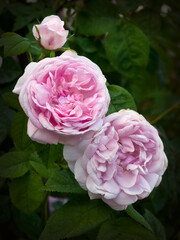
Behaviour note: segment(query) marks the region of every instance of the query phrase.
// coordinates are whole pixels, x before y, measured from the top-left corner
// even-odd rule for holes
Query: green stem
[[[50,58],[55,57],[55,51],[50,51]]]
[[[165,117],[165,116],[177,108],[180,107],[180,102],[177,103],[165,111],[152,121],[151,124],[155,124]]]
[[[41,60],[45,57],[45,55],[42,51],[41,55],[40,55],[38,60],[40,61]]]
[[[29,59],[30,62],[33,62],[32,53],[31,55],[30,49],[28,49]]]
[[[73,51],[73,52],[77,53],[77,52],[69,47],[67,48],[65,48],[61,47],[63,48],[58,49],[63,52],[69,50]]]
[[[49,196],[48,191],[45,196],[44,203],[43,201],[42,208],[42,219],[44,226],[45,226],[48,219],[48,194]]]
[[[126,213],[133,219],[137,222],[144,226],[146,228],[152,231],[152,229],[148,222],[146,220],[140,213],[136,211],[132,205],[129,205],[126,210]]]

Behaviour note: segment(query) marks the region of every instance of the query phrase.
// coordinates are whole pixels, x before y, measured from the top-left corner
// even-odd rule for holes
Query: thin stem
[[[32,53],[31,55],[30,49],[28,49],[29,59],[30,62],[33,62]]]
[[[176,104],[172,106],[161,114],[151,122],[151,124],[155,124],[165,117],[165,116],[177,108],[180,107],[180,102],[176,103]]]
[[[42,215],[42,219],[44,226],[45,226],[48,219],[48,214],[49,216],[48,209],[48,191],[45,196],[44,202],[42,204],[42,211],[41,209]]]
[[[42,51],[41,55],[40,55],[38,60],[40,61],[41,60],[45,57],[45,55]]]

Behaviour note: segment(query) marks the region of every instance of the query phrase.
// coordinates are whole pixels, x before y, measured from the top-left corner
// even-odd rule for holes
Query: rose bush
[[[46,49],[51,50],[55,50],[62,47],[65,43],[67,40],[68,33],[69,31],[64,29],[64,23],[58,16],[52,15],[51,16],[45,17],[41,23],[41,24],[33,26],[33,34],[36,39],[40,41],[40,45]],[[38,32],[37,30],[38,28]]]
[[[43,143],[53,143],[55,144],[59,142],[72,144],[76,143],[90,131],[97,131],[102,125],[102,120],[108,109],[110,99],[108,91],[105,84],[106,80],[99,67],[91,61],[85,57],[79,56],[74,51],[67,51],[61,55],[61,56],[42,60],[37,63],[33,62],[27,66],[23,75],[19,79],[13,91],[15,93],[19,94],[19,100],[22,107],[29,119],[28,124],[28,135],[34,140]]]
[[[114,209],[119,210],[125,209],[128,205],[133,203],[137,200],[147,197],[156,185],[157,187],[160,182],[162,174],[163,174],[167,167],[167,159],[163,149],[163,144],[159,136],[157,131],[143,116],[132,110],[122,110],[117,113],[113,113],[104,119],[104,123],[101,129],[98,133],[95,133],[93,138],[85,141],[80,142],[78,146],[64,146],[64,158],[68,161],[69,165],[81,187],[87,190],[91,199],[100,198]]]

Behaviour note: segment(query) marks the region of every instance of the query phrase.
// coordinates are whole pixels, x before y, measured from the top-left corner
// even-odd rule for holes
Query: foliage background
[[[66,0],[32,1],[0,0],[0,32],[3,36],[0,40],[0,55],[3,59],[2,65],[0,69],[0,106],[1,110],[0,121],[0,229],[0,240],[15,239],[21,240],[30,239],[52,240],[65,239],[101,240],[118,239],[128,240],[155,239],[176,240],[180,239],[180,191],[180,139],[179,134],[180,110],[180,80],[179,76],[180,68],[179,54],[180,50],[179,26],[180,16],[180,4],[174,0],[111,0]],[[37,44],[32,34],[32,26],[50,14],[58,14],[65,22],[65,28],[69,29],[71,37],[64,47],[69,47],[77,51],[79,55],[86,56],[99,65],[108,81],[111,98],[109,113],[116,111],[122,108],[135,108],[134,101],[138,112],[143,114],[149,121],[157,127],[164,144],[169,163],[168,168],[159,187],[155,189],[149,197],[134,204],[135,211],[131,206],[127,211],[117,212],[112,210],[99,200],[90,201],[87,195],[78,185],[62,157],[62,145],[41,145],[31,141],[26,134],[27,119],[19,105],[17,96],[11,92],[17,80],[21,75],[30,58],[29,52],[31,52],[33,60],[37,61],[43,51]],[[47,221],[50,215],[48,195],[60,198],[62,202],[56,202],[53,206],[54,215]],[[11,33],[4,34],[6,32],[16,32],[18,36]],[[48,56],[50,52],[43,52],[44,56]],[[68,204],[62,205],[69,198]]]

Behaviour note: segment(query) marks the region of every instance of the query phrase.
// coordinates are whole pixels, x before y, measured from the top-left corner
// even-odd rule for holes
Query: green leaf
[[[15,220],[15,222],[20,230],[21,231],[26,234],[27,234],[30,239],[37,239],[39,236],[42,230],[42,221],[37,213],[33,212],[33,213],[29,215],[25,214],[16,208],[14,206],[13,211],[13,216]]]
[[[62,169],[64,170],[54,171],[52,177],[48,179],[45,186],[43,188],[44,190],[49,191],[65,192],[76,193],[83,193],[85,192],[79,185],[75,179],[73,173],[68,169]]]
[[[28,163],[29,158],[28,153],[22,152],[11,152],[7,153],[1,157],[0,158],[0,175],[1,177],[10,178],[14,178],[22,176],[29,170],[30,166],[29,161]]]
[[[46,144],[46,145],[35,144],[37,150],[38,151],[32,154],[31,153],[31,158],[30,162],[34,169],[42,176],[46,178],[49,178],[53,173],[55,171],[59,170],[59,166],[54,162],[56,162],[60,163],[62,158],[63,158],[62,153],[63,147],[61,144],[55,145]]]
[[[81,200],[79,201],[70,201],[65,205],[55,212],[55,214],[50,217],[47,223],[45,228],[42,233],[39,240],[57,240],[71,237],[78,236],[96,227],[106,220],[110,216],[111,209],[104,204],[98,200]]]
[[[117,112],[122,109],[131,109],[136,111],[136,105],[132,96],[128,91],[121,87],[116,85],[109,85],[108,88],[111,99],[107,115],[108,115],[114,112]]]
[[[105,41],[105,48],[107,56],[114,69],[120,73],[125,77],[130,78],[135,78],[142,73],[147,65],[149,56],[149,42],[147,38],[144,34],[139,28],[132,24],[128,23],[126,23],[117,31],[108,35]]]
[[[33,8],[31,6],[33,5],[29,5],[18,2],[14,3],[12,3],[7,5],[8,10],[15,16],[17,16],[17,17],[24,14],[24,15],[28,15],[32,13]]]
[[[15,19],[15,20],[13,28],[13,31],[16,31],[24,27],[34,19],[35,19],[35,15],[34,13],[30,15],[25,16],[23,15],[16,16],[18,17]]]
[[[32,143],[30,138],[28,137],[27,132],[27,123],[28,119],[24,112],[21,111],[17,113],[16,114],[12,123],[11,134],[14,144],[17,150],[24,150],[29,147]]]
[[[124,217],[121,217],[121,218],[114,220],[106,222],[102,225],[99,231],[97,239],[98,240],[144,240],[157,240],[154,234],[150,231],[146,229],[139,224],[132,220],[132,219]]]
[[[19,63],[14,60],[12,59],[14,58],[5,58],[7,59],[3,59],[3,62],[0,73],[0,84],[5,84],[11,82],[19,77],[22,73],[22,71],[20,67]]]
[[[40,5],[36,4],[25,4],[17,2],[16,3],[12,3],[7,6],[9,11],[14,15],[16,16],[14,23],[13,30],[14,31],[20,30],[21,29],[28,25],[27,24],[31,22],[35,19],[40,19],[50,15],[54,14],[52,8],[45,8]]]
[[[59,166],[55,163],[46,162],[45,159],[40,157],[37,152],[35,152],[31,154],[30,159],[30,163],[35,170],[41,175],[39,176],[45,177],[47,180],[55,171],[59,170]]]
[[[150,230],[152,230],[151,226],[149,224],[142,215],[135,210],[132,205],[129,205],[126,210],[127,214],[133,219],[145,227]]]
[[[39,57],[42,52],[43,49],[39,46],[38,42],[33,35],[32,28],[33,28],[33,24],[29,24],[28,27],[29,32],[26,34],[26,39],[27,37],[30,42],[30,51],[34,56],[35,57]]]
[[[30,45],[30,43],[28,39],[24,38],[17,34],[12,33],[4,35],[4,37],[0,39],[0,46],[4,46],[4,57],[11,56],[19,55],[25,52],[29,49]]]
[[[7,92],[2,95],[2,96],[4,100],[7,104],[8,106],[16,110],[21,110],[21,107],[19,103],[18,96],[18,95],[11,92]]]
[[[19,209],[25,213],[30,214],[39,207],[44,198],[44,193],[42,190],[43,183],[40,176],[39,176],[33,171],[31,171],[27,173],[27,174],[20,178],[14,179],[10,185],[9,191],[10,189],[10,195],[12,203]]]
[[[157,236],[158,239],[162,240],[166,240],[166,236],[164,227],[160,221],[148,210],[146,208],[144,216],[145,218],[151,226],[153,230]]]
[[[76,24],[78,32],[85,35],[92,36],[98,36],[104,34],[104,33],[114,31],[119,23],[120,20],[119,20],[115,5],[106,0],[102,1],[103,0],[98,0],[94,1],[92,0],[91,1],[87,1],[84,8],[78,14],[76,20]]]
[[[89,38],[80,36],[76,36],[78,37],[73,37],[68,40],[69,43],[72,49],[76,49],[77,53],[78,51],[79,53],[78,48],[80,48],[80,50],[88,53],[93,53],[97,51],[97,47],[94,41]]]

